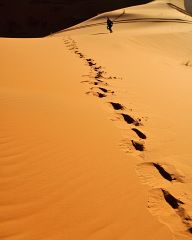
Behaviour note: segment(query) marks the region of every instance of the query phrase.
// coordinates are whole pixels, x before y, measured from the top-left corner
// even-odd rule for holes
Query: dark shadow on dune
[[[146,3],[153,1],[151,0],[85,0],[0,0],[0,37],[43,37],[70,27],[92,17],[96,16],[98,14],[113,10]]]

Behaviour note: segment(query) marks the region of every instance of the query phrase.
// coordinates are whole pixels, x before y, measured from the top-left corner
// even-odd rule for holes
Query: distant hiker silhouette
[[[107,19],[107,28],[110,32],[110,33],[114,32],[112,30],[113,23],[109,18],[108,16]]]

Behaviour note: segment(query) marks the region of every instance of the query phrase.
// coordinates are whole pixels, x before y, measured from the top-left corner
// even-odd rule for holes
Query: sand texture
[[[103,13],[70,28],[60,31],[45,38],[33,39],[20,39],[0,38],[1,57],[0,120],[0,220],[0,239],[7,240],[129,240],[185,240],[192,239],[192,126],[192,101],[191,97],[192,77],[192,17],[185,11],[183,1],[173,0],[169,2],[164,0]],[[106,28],[106,15],[114,21],[112,34]]]

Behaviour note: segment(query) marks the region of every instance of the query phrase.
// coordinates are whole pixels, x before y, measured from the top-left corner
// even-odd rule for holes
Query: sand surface
[[[0,239],[29,240],[43,239],[58,240],[95,239],[124,240],[128,239],[141,240],[184,240],[191,239],[192,220],[192,174],[191,169],[192,147],[191,111],[192,105],[191,94],[192,60],[192,18],[183,11],[181,1],[174,0],[168,6],[165,0],[103,14],[67,30],[43,39],[0,39],[1,59],[1,79],[0,102],[2,114],[0,126],[1,135],[0,140],[1,156],[0,212],[1,216]],[[105,20],[106,16],[116,19],[114,26],[114,33],[110,34],[106,31]]]

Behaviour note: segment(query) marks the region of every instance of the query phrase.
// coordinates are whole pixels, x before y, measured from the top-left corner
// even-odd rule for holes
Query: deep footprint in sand
[[[95,79],[104,78],[103,73],[104,75],[104,71],[98,71],[97,73],[96,71]]]
[[[114,94],[114,91],[106,89],[107,88],[99,87],[100,90],[105,93],[109,93]]]
[[[97,65],[95,64],[97,63],[93,63],[95,62],[91,59],[86,59],[87,62],[90,67]]]
[[[108,84],[100,80],[94,81],[90,83],[93,84],[93,85],[98,86],[98,85],[104,85],[104,86],[108,86]],[[104,92],[108,92],[108,90],[107,89],[105,90],[104,88],[101,87],[99,87],[100,90]],[[113,91],[109,91],[109,92],[114,93]],[[106,90],[107,90],[107,91]]]
[[[176,180],[177,179],[175,175],[174,177],[174,174],[171,174],[164,169],[163,166],[162,166],[158,163],[153,163],[153,165],[157,170],[162,177],[167,180],[171,182]]]
[[[138,165],[137,164],[136,170],[138,175],[141,179],[143,183],[147,184],[153,187],[166,187],[169,182],[177,182],[184,183],[186,179],[185,178],[183,174],[174,168],[175,167],[169,164],[154,162],[146,162]]]
[[[100,98],[104,98],[108,96],[107,95],[99,92],[91,92],[93,91],[85,93],[89,95],[89,94],[93,94],[92,95]]]
[[[124,120],[127,124],[134,124],[135,126],[139,126],[140,125],[139,121],[136,120],[129,115],[127,114],[122,113],[124,114],[121,114]]]
[[[99,88],[102,92],[107,93],[110,91],[104,88],[100,87]]]
[[[165,189],[161,189],[165,200],[173,209],[178,209],[182,203],[183,205],[184,203],[182,201],[176,198],[172,195],[166,190]]]
[[[110,102],[110,103],[114,110],[124,110],[125,108],[122,104],[114,102]]]
[[[135,150],[140,151],[144,151],[145,149],[144,144],[137,141],[131,140],[132,144],[135,149]]]
[[[142,139],[146,139],[147,138],[146,135],[139,130],[135,128],[132,128],[132,130],[136,133],[138,137]]]
[[[112,91],[102,87],[91,87],[90,90],[98,89],[103,93],[109,93],[114,94],[114,91]],[[97,85],[101,82],[95,82],[92,84]]]
[[[173,232],[182,234],[187,235],[191,235],[192,231],[192,220],[191,216],[187,213],[186,208],[187,207],[189,208],[184,201],[170,193],[167,189],[161,188],[155,188],[150,191],[148,206],[149,209],[152,214],[157,216],[169,225],[173,230]]]
[[[95,95],[93,96],[96,96],[100,98],[108,97],[106,96],[108,95],[98,92],[97,92],[93,94]]]
[[[81,52],[80,53],[77,49],[74,53],[78,55],[79,55],[80,58],[84,58],[84,56]]]
[[[92,62],[88,62],[89,66],[91,67],[95,65],[96,65],[96,64]]]
[[[103,67],[99,66],[98,67],[94,67],[95,72],[96,71],[101,69]]]

